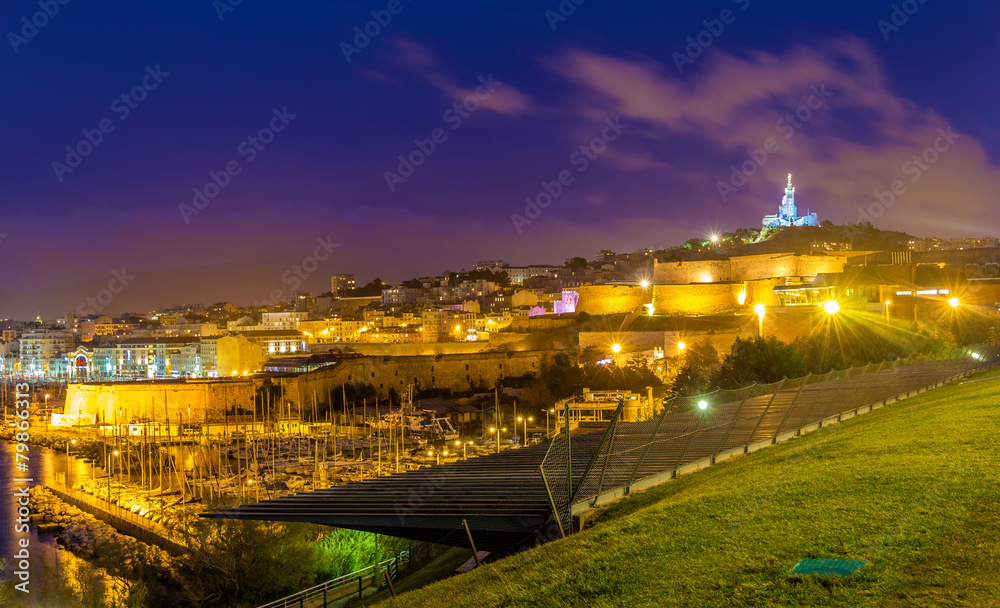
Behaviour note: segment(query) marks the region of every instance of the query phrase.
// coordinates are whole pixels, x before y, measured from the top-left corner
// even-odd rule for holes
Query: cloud
[[[961,134],[948,151],[927,153],[936,161],[917,173],[914,167],[928,148],[941,143],[939,129],[954,128],[949,118],[892,92],[881,61],[866,42],[853,36],[826,40],[813,47],[795,46],[780,54],[753,51],[741,57],[718,50],[705,58],[702,72],[681,77],[672,66],[644,57],[614,57],[583,50],[571,50],[543,61],[544,66],[569,81],[576,89],[571,93],[578,116],[591,122],[597,116],[621,114],[624,119],[636,121],[647,137],[659,141],[663,153],[637,152],[624,141],[620,156],[638,155],[651,163],[635,163],[636,170],[654,167],[654,159],[685,165],[688,177],[674,176],[675,181],[703,175],[701,189],[718,200],[716,181],[728,179],[731,164],[738,165],[747,159],[746,150],[760,148],[768,138],[775,138],[781,147],[727,204],[732,210],[765,210],[777,205],[786,172],[796,173],[800,190],[808,192],[812,200],[800,202],[836,222],[858,222],[860,210],[875,202],[875,193],[888,190],[896,179],[903,182],[907,191],[883,211],[876,224],[922,234],[977,235],[1000,233],[1000,218],[993,208],[992,197],[1000,188],[1000,171],[990,163],[983,147],[971,134]],[[814,111],[788,139],[776,129],[779,120],[801,107],[821,85],[833,94],[825,108]],[[677,146],[678,140],[690,140],[704,149],[695,154],[690,146]]]
[[[426,83],[442,92],[450,101],[461,102],[474,93],[477,87],[481,87],[479,79],[494,80],[494,74],[489,72],[482,74],[468,86],[462,86],[445,72],[443,61],[427,46],[413,40],[398,38],[392,41],[394,53],[390,61],[395,65],[412,71]],[[497,74],[494,82],[501,83],[494,92],[484,99],[479,99],[479,107],[513,117],[517,117],[527,113],[533,108],[530,97],[513,86],[501,75]]]

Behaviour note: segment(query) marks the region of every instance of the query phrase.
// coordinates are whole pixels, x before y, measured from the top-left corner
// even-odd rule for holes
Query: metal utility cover
[[[867,562],[859,560],[815,559],[802,559],[792,568],[792,574],[803,575],[844,577],[852,575],[867,565]]]

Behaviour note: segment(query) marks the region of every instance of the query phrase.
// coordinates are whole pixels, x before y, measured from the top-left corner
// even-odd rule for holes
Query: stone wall
[[[385,398],[392,387],[402,395],[410,384],[423,388],[446,388],[455,391],[467,391],[476,387],[492,388],[499,379],[526,374],[536,374],[556,355],[556,351],[510,351],[473,353],[457,355],[427,355],[403,357],[363,357],[345,360],[335,367],[318,370],[293,377],[274,379],[286,388],[284,399],[295,404],[311,404],[313,393],[319,403],[327,403],[329,392],[340,391],[343,384],[367,383],[373,385],[380,398]],[[567,353],[572,362],[576,363],[576,353]]]
[[[448,354],[466,354],[484,351],[497,344],[492,342],[485,342],[397,343],[388,344],[376,343],[321,344],[311,345],[311,353],[323,352],[327,347],[334,348],[342,348],[368,356],[375,356],[379,357],[390,356],[394,357],[405,356]]]
[[[70,384],[67,390],[65,413],[72,416],[80,415],[97,416],[98,423],[123,423],[142,418],[147,418],[160,422],[188,422],[190,409],[190,419],[196,424],[224,418],[225,405],[251,409],[253,393],[253,381],[240,379],[236,380],[196,380]]]
[[[725,282],[732,281],[732,267],[729,260],[706,260],[702,261],[668,262],[655,262],[652,284],[656,285]]]
[[[612,332],[580,332],[579,337],[580,349],[595,345],[612,357],[611,345],[618,342],[622,347],[621,355],[627,358],[631,354],[662,347],[666,356],[671,357],[678,354],[678,343],[683,342],[689,346],[708,338],[722,358],[731,352],[732,345],[737,338],[748,339],[755,337],[758,332],[758,317],[750,312],[733,316],[734,322],[721,329],[701,330],[630,331]],[[789,344],[800,338],[820,330],[829,319],[825,312],[819,307],[769,307],[764,316],[763,331],[764,336],[773,336]]]
[[[783,279],[767,279],[732,283],[664,285],[655,285],[650,288],[653,294],[654,314],[674,316],[694,316],[720,314],[734,312],[750,313],[756,304],[761,303],[769,307],[777,306],[779,302],[774,290],[774,286],[786,284]],[[740,295],[745,291],[744,303],[740,305]]]
[[[622,313],[629,313],[640,309],[652,300],[652,295],[649,289],[644,289],[638,286],[626,285],[589,285],[578,288],[580,297],[577,311],[594,315],[598,315]]]
[[[596,346],[606,350],[608,356],[613,357],[609,346],[616,341],[622,346],[621,356],[627,359],[631,355],[658,347],[663,348],[666,356],[674,356],[678,354],[678,343],[683,342],[688,346],[707,339],[719,353],[720,358],[731,352],[732,345],[737,338],[749,339],[755,336],[757,331],[757,317],[748,318],[738,327],[721,331],[686,331],[602,332],[581,332],[580,337],[581,349],[590,346]]]
[[[520,317],[513,319],[512,323],[510,327],[511,331],[518,333],[525,333],[547,331],[568,327],[574,325],[577,321],[576,315],[563,315],[548,314],[531,317]]]
[[[738,306],[738,296],[744,288],[743,283],[720,283],[722,284],[680,285],[656,285],[652,287],[654,310],[656,315],[676,315],[680,316],[720,314],[735,310]]]
[[[790,277],[813,277],[820,273],[838,273],[843,271],[849,254],[854,255],[852,251],[840,255],[833,254],[819,255],[771,254],[732,257],[728,260],[712,260],[681,262],[657,262],[654,267],[653,285],[743,281]]]

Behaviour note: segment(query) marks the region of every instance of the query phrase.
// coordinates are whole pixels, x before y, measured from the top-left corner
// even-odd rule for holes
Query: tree
[[[377,277],[362,287],[355,290],[354,295],[360,297],[369,297],[379,295],[381,295],[382,290],[392,287]]]
[[[591,364],[606,357],[606,349],[596,345],[591,345],[582,349],[579,356],[579,360],[581,364]]]
[[[825,328],[795,341],[792,346],[802,354],[807,363],[808,371],[815,374],[821,374],[829,371],[899,359],[920,352],[928,347],[930,342],[926,337],[907,335],[895,336],[878,331],[862,323],[842,323],[830,322]]]
[[[314,582],[316,553],[313,532],[304,524],[284,524],[275,522],[198,520],[192,524],[194,530],[186,536],[190,552],[179,564],[182,588],[189,601],[196,606],[240,605],[244,603],[259,604],[307,587]]]
[[[952,310],[948,324],[948,340],[959,347],[973,346],[986,343],[993,345],[1000,343],[1000,313],[991,313],[983,314],[963,308]]]
[[[991,315],[991,324],[987,332],[986,343],[992,346],[1000,347],[1000,314],[995,313]]]
[[[572,364],[566,356],[560,354],[553,358],[552,363],[544,363],[537,378],[522,394],[523,398],[540,407],[549,407],[554,401],[571,396],[581,390],[584,385],[584,375],[582,370],[579,366]]]
[[[408,279],[401,284],[402,287],[409,288],[423,288],[423,282],[417,279]]]
[[[807,364],[805,358],[796,349],[772,336],[764,338],[737,339],[732,346],[731,353],[726,356],[722,365],[713,377],[713,384],[725,389],[736,389],[755,383],[773,383],[785,378],[797,378],[807,375]]]
[[[672,393],[680,395],[693,395],[706,392],[710,389],[712,376],[719,367],[719,356],[717,350],[707,338],[695,344],[687,346],[682,356],[681,367],[671,386]]]
[[[685,243],[685,247],[694,251],[701,251],[704,246],[706,242],[704,239],[694,238],[689,240]]]
[[[572,257],[566,262],[565,267],[570,270],[574,270],[579,269],[586,268],[589,264],[586,258],[580,257]]]
[[[316,570],[325,579],[331,579],[351,573],[394,556],[413,545],[409,540],[354,530],[335,528],[323,533],[316,543]]]
[[[647,387],[652,387],[657,395],[662,395],[664,391],[664,385],[661,379],[646,365],[644,360],[637,360],[633,359],[623,366],[612,364],[605,365],[585,364],[583,368],[583,385],[594,390],[627,390],[636,393],[645,393]]]

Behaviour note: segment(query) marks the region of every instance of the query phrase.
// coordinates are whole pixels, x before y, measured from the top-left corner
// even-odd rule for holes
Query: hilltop
[[[854,250],[865,251],[907,250],[909,241],[915,238],[905,233],[881,230],[868,226],[826,226],[810,227],[799,227],[769,228],[762,231],[760,241],[739,246],[734,251],[740,255],[748,255],[769,253],[792,252],[804,254],[812,251],[812,242],[834,242],[851,244]]]
[[[905,233],[877,229],[869,224],[837,226],[828,223],[822,226],[782,227],[742,229],[717,235],[718,240],[714,242],[706,237],[689,239],[684,245],[656,251],[655,256],[659,262],[705,259],[720,259],[735,255],[751,255],[781,253],[807,254],[813,252],[813,242],[849,243],[854,251],[893,251],[908,250],[909,242],[917,238]]]

